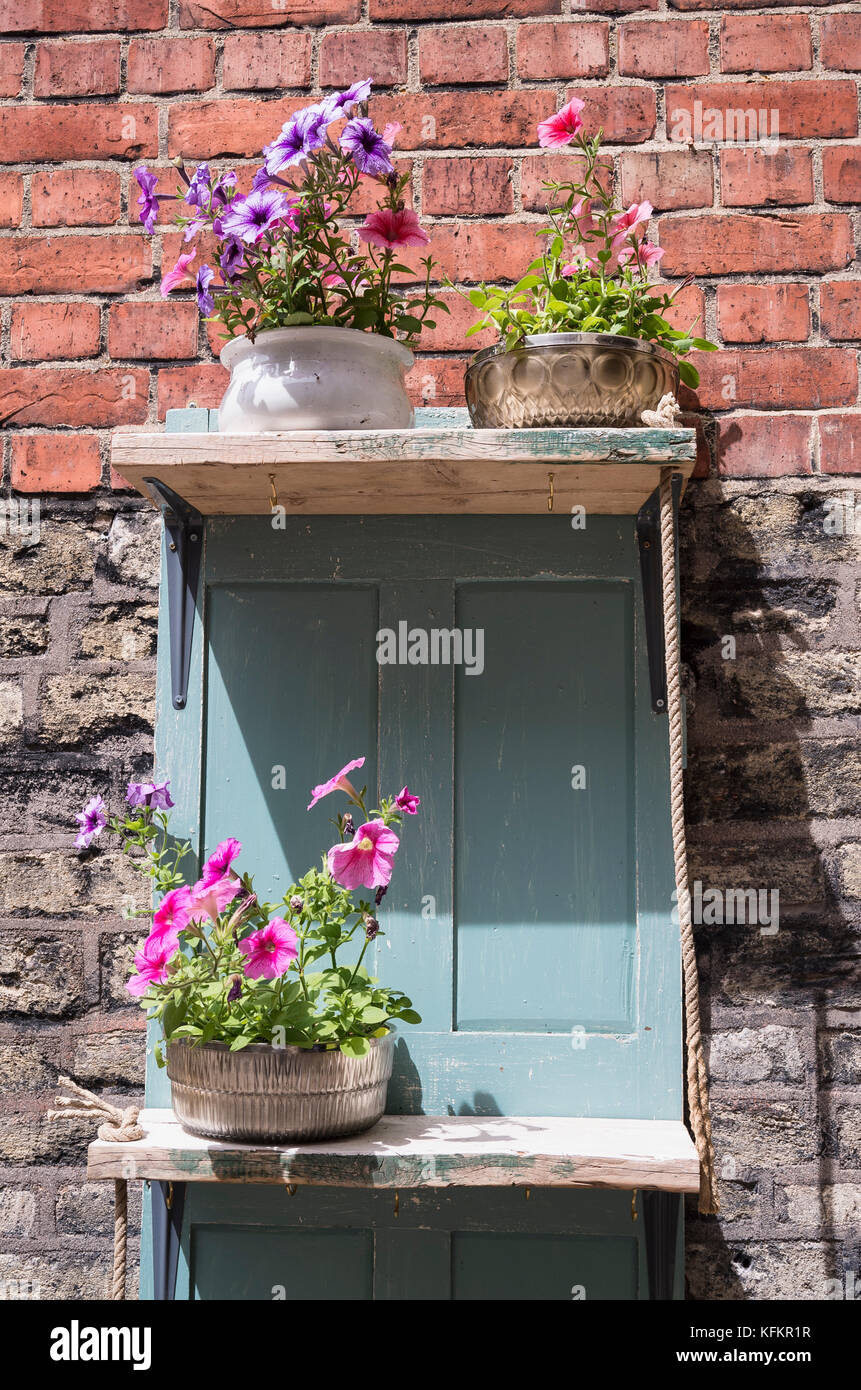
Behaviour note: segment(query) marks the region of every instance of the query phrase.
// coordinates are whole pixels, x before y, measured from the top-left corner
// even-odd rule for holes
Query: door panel
[[[329,1300],[369,1300],[373,1293],[372,1235],[369,1231],[326,1229],[290,1229],[252,1233],[237,1227],[204,1226],[194,1230],[191,1247],[192,1275],[195,1299],[298,1301]]]
[[[454,1234],[452,1244],[452,1297],[457,1300],[528,1301],[542,1300],[633,1299],[637,1297],[637,1249],[635,1240],[609,1236],[581,1237],[513,1234],[504,1232]]]

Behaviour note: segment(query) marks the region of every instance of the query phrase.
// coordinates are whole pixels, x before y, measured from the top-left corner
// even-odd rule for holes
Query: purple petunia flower
[[[81,828],[74,843],[80,848],[88,848],[93,840],[98,837],[107,824],[107,820],[103,798],[99,795],[95,795],[86,805],[82,811],[76,814],[76,818]]]
[[[202,163],[196,169],[184,195],[184,201],[189,205],[201,208],[208,204],[212,191],[210,170],[208,164]]]
[[[245,266],[244,250],[242,242],[234,237],[229,237],[226,241],[224,247],[219,256],[219,264],[225,281],[231,281]]]
[[[159,199],[154,192],[159,178],[144,167],[140,167],[133,172],[141,190],[137,203],[141,210],[139,215],[141,223],[149,234],[153,234],[158,213]]]
[[[223,207],[229,203],[233,195],[232,191],[236,184],[236,171],[229,171],[221,176],[212,187],[212,208]]]
[[[220,221],[225,236],[237,238],[246,243],[256,242],[265,231],[284,217],[289,210],[289,206],[283,194],[275,190],[251,192],[246,198],[240,197],[233,200],[228,210]]]
[[[175,805],[169,794],[169,779],[160,783],[150,782],[138,783],[130,782],[127,787],[126,802],[131,807],[148,807],[152,809],[170,809]]]
[[[214,297],[209,291],[209,286],[215,274],[214,270],[206,264],[202,264],[198,271],[196,279],[196,291],[197,303],[201,314],[207,316],[212,314],[214,310]]]
[[[354,82],[348,89],[332,96],[327,99],[330,109],[336,116],[346,114],[349,109],[368,100],[371,92],[372,82],[370,78]]]
[[[390,157],[392,150],[375,128],[372,121],[366,117],[355,117],[348,122],[340,137],[340,147],[349,153],[360,172],[376,177],[385,177],[394,172]]]
[[[298,111],[283,127],[276,140],[264,148],[265,166],[266,172],[272,177],[281,169],[298,163],[325,143],[327,127],[335,117],[327,101]]]

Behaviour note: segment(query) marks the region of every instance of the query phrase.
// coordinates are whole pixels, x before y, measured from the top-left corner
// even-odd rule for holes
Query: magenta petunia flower
[[[376,178],[384,178],[394,172],[391,160],[391,148],[375,128],[372,121],[366,117],[354,117],[346,125],[340,136],[340,145],[352,158],[353,162],[360,172]]]
[[[274,917],[267,925],[240,941],[238,950],[248,957],[244,968],[246,977],[272,979],[286,973],[292,961],[298,956],[297,936],[293,927],[282,918]]]
[[[83,848],[88,848],[94,839],[98,837],[107,824],[107,818],[103,798],[99,795],[95,795],[86,805],[81,812],[76,813],[76,818],[81,828],[76,838],[76,846]]]
[[[332,878],[343,887],[351,890],[361,886],[376,888],[389,885],[393,868],[393,857],[399,846],[399,840],[396,834],[380,820],[375,820],[358,827],[351,842],[333,846],[328,852],[328,866]]]
[[[385,208],[370,213],[358,230],[358,234],[361,239],[385,248],[394,248],[400,246],[419,246],[428,244],[431,238],[422,227],[416,214],[407,208],[397,211]]]
[[[196,249],[190,252],[180,254],[175,266],[163,276],[161,283],[161,294],[164,299],[175,289],[185,287],[187,282],[192,278],[188,268],[196,255]]]
[[[416,795],[410,793],[406,784],[402,790],[395,799],[395,805],[406,814],[415,815],[420,804],[420,798]]]
[[[165,937],[171,933],[178,933],[186,927],[191,917],[192,905],[192,890],[186,885],[168,891],[162,899],[154,915],[153,922],[153,929],[150,935],[150,939]]]
[[[537,128],[540,147],[558,147],[569,143],[584,126],[579,114],[584,108],[586,103],[575,96],[561,110],[539,124]]]
[[[161,782],[129,783],[127,789],[126,797],[127,803],[131,808],[142,807],[148,807],[155,810],[167,810],[172,808],[174,804],[169,791],[170,781],[167,779]]]
[[[336,790],[342,790],[355,799],[357,794],[352,785],[346,777],[349,772],[364,765],[366,758],[362,757],[349,762],[334,776],[326,782],[313,787],[311,793],[312,799],[307,808],[309,811],[320,799]]]
[[[141,950],[134,955],[135,971],[126,984],[127,991],[135,996],[140,996],[153,984],[166,982],[168,975],[168,965],[178,949],[178,934],[168,934],[161,938],[148,937]]]
[[[241,885],[238,878],[229,874],[207,883],[203,878],[191,889],[191,902],[190,921],[201,922],[208,917],[214,922],[227,905],[235,899],[239,892]]]
[[[201,883],[205,885],[210,885],[227,874],[233,861],[241,853],[242,847],[241,842],[234,838],[228,838],[218,844],[216,848],[206,861],[203,868]]]

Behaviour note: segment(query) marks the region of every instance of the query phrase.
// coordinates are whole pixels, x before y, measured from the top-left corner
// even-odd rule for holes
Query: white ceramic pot
[[[415,359],[404,344],[377,334],[330,326],[304,326],[267,330],[258,334],[253,343],[243,336],[228,342],[220,353],[221,363],[231,371],[231,379],[218,410],[219,430],[223,433],[249,433],[267,431],[408,428],[414,424],[414,412],[405,389],[405,374]]]

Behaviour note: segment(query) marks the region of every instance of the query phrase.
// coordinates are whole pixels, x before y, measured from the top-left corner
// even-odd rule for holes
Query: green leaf
[[[688,362],[684,360],[680,360],[678,364],[680,376],[683,383],[692,389],[696,389],[699,384],[700,378],[698,371]]]
[[[694,347],[702,351],[717,351],[718,349],[716,344],[702,338],[694,337],[692,341]]]
[[[342,1053],[348,1056],[358,1058],[366,1055],[370,1049],[370,1040],[365,1037],[354,1035],[341,1041],[340,1045],[340,1049]]]
[[[233,1040],[230,1044],[230,1050],[231,1052],[240,1050],[251,1044],[254,1038],[246,1035],[241,1035],[233,1039]]]
[[[422,1021],[421,1016],[414,1010],[410,1009],[406,1009],[398,1013],[398,1018],[404,1022],[411,1024],[417,1024]]]
[[[387,1011],[375,1005],[369,1005],[362,1009],[359,1018],[360,1023],[369,1025],[382,1023],[387,1019],[388,1015]]]

